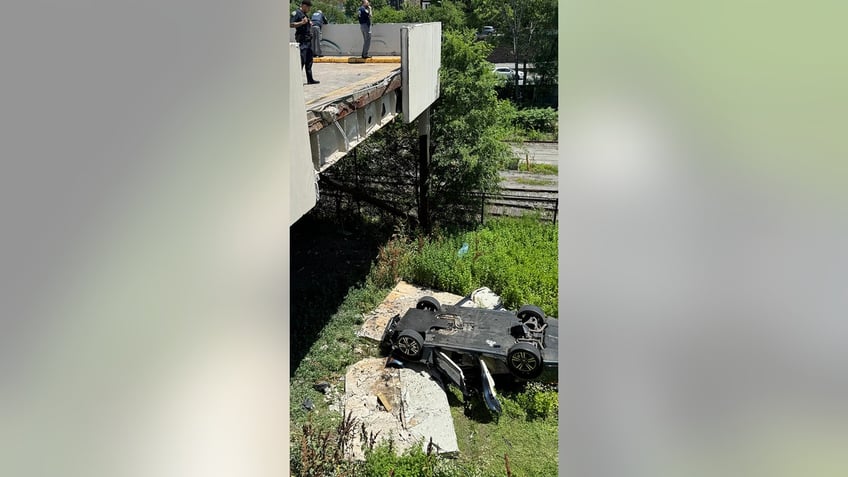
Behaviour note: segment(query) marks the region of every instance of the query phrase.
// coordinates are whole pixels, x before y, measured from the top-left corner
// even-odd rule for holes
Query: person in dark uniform
[[[363,38],[363,43],[362,58],[372,58],[368,53],[370,45],[372,32],[371,31],[371,27],[372,11],[369,0],[362,0],[362,4],[358,10],[358,17]]]
[[[314,79],[312,74],[313,54],[311,43],[312,36],[311,31],[311,22],[308,14],[312,5],[310,0],[302,0],[300,6],[292,15],[290,22],[290,27],[295,28],[295,38],[299,46],[302,67],[306,70],[307,84],[317,84],[321,82]]]
[[[321,46],[322,32],[322,27],[330,22],[328,20],[321,10],[317,10],[311,17],[312,25],[312,48],[315,57],[322,57],[323,55]]]

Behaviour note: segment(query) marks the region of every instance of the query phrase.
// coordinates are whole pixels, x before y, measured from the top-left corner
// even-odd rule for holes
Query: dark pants
[[[299,43],[301,62],[302,67],[305,68],[307,78],[307,82],[310,83],[314,81],[312,74],[313,56],[313,52],[309,41],[305,42]]]
[[[311,28],[312,38],[311,44],[313,52],[315,56],[322,56],[321,43],[322,31],[322,27],[314,24]]]
[[[371,25],[365,24],[360,24],[361,31],[363,36],[363,41],[362,58],[368,56],[369,49],[371,40]]]

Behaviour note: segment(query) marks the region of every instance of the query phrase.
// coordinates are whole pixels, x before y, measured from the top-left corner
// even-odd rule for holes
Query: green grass
[[[340,308],[331,318],[292,377],[290,391],[290,416],[295,429],[306,421],[307,413],[301,404],[308,398],[316,405],[312,418],[316,424],[336,425],[342,416],[328,412],[328,407],[324,400],[324,395],[312,388],[313,384],[320,381],[337,384],[349,365],[366,357],[378,355],[377,346],[357,338],[355,334],[363,322],[363,314],[374,309],[385,297],[390,290],[376,285],[367,279],[364,285],[351,288]]]
[[[463,416],[462,406],[451,408],[458,440],[462,461],[478,464],[482,471],[482,475],[492,476],[505,475],[505,456],[509,457],[510,467],[513,477],[526,476],[556,476],[558,467],[558,419],[538,421],[526,421],[503,416],[496,422],[481,424]]]
[[[510,218],[492,219],[476,230],[441,235],[419,246],[402,273],[407,280],[417,284],[455,293],[463,296],[482,286],[488,287],[500,295],[507,308],[515,309],[525,304],[535,304],[551,316],[558,316],[557,228],[555,224],[539,221],[537,216],[529,215],[522,218]],[[467,253],[460,256],[458,252],[465,243],[469,245]]]
[[[526,108],[511,110],[511,127],[508,133],[508,140],[517,142],[530,141],[556,141],[558,138],[558,112],[551,108]]]
[[[531,163],[528,165],[525,161],[520,161],[517,165],[517,170],[523,172],[529,172],[537,174],[552,175],[558,175],[558,166],[550,164],[542,163]]]
[[[528,172],[536,174],[551,175],[558,175],[558,166],[553,164],[539,163],[528,162],[517,157],[516,157],[507,164],[507,170],[516,170],[520,172]]]
[[[537,186],[550,185],[554,184],[554,180],[519,177],[515,179],[515,182],[526,185]]]
[[[510,142],[539,141],[537,142],[556,142],[558,139],[558,134],[556,131],[552,132],[548,132],[532,130],[525,130],[514,128],[507,134],[506,140]]]
[[[451,386],[451,410],[460,450],[460,462],[476,462],[483,474],[487,476],[505,475],[505,456],[508,456],[512,476],[557,476],[558,456],[558,430],[557,405],[558,393],[531,382],[525,391],[500,393],[499,397],[504,413],[497,419],[490,422],[483,422],[465,416],[460,400],[461,392]]]

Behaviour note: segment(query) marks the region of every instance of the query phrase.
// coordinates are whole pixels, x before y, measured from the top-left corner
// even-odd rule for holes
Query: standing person
[[[309,16],[307,15],[312,5],[310,0],[302,0],[299,8],[293,12],[290,22],[290,27],[296,29],[295,36],[299,46],[302,67],[305,68],[307,79],[307,84],[317,84],[321,82],[314,80],[312,73],[313,53],[311,43],[312,39]]]
[[[311,17],[312,25],[312,49],[315,57],[323,57],[321,46],[322,30],[323,25],[328,24],[328,20],[321,10],[317,10]]]
[[[362,4],[358,11],[359,22],[364,41],[362,53],[362,58],[371,58],[371,55],[368,55],[368,50],[370,46],[371,36],[371,22],[372,12],[369,0],[362,0]]]

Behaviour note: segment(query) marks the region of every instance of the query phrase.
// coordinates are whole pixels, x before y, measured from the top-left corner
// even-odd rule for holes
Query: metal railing
[[[552,223],[556,223],[558,216],[558,189],[503,188],[496,192],[471,191],[467,193],[475,199],[477,211],[473,210],[475,206],[469,204],[466,209],[470,214],[475,215],[479,218],[479,223],[484,224],[487,217],[518,216],[528,211],[537,211],[543,219],[550,219]],[[405,207],[415,206],[404,199],[414,192],[415,184],[411,182],[386,180],[371,178],[364,180],[360,177],[356,182],[348,185],[365,194],[380,197],[387,203]],[[341,213],[341,201],[345,200],[359,208],[365,203],[345,192],[328,189],[323,190],[321,195],[336,202],[337,213]]]

